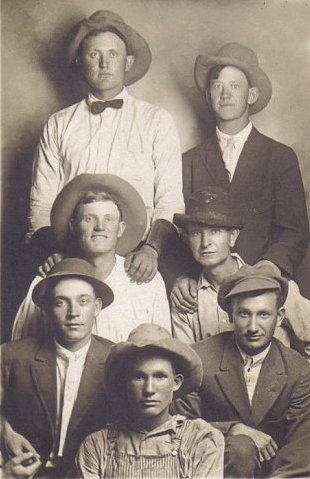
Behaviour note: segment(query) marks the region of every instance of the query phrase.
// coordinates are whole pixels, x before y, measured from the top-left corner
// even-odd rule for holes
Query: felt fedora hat
[[[232,297],[244,294],[245,293],[265,292],[274,290],[278,290],[281,294],[281,301],[284,305],[288,291],[288,282],[286,278],[282,277],[278,269],[272,265],[264,264],[251,266],[249,265],[244,265],[235,273],[227,277],[221,285],[218,294],[218,302],[223,310],[228,311]]]
[[[69,44],[67,50],[67,60],[69,65],[73,65],[77,57],[80,46],[85,37],[92,32],[97,31],[111,31],[119,36],[126,43],[128,55],[134,55],[134,62],[130,70],[126,72],[124,81],[125,85],[129,85],[137,81],[145,75],[149,68],[152,59],[152,55],[149,47],[145,39],[131,27],[125,23],[121,16],[113,12],[106,10],[98,10],[89,17],[85,18],[76,25],[71,32]]]
[[[55,200],[51,212],[51,224],[54,235],[59,246],[64,249],[66,242],[70,237],[69,227],[69,223],[75,209],[80,200],[89,192],[104,192],[108,194],[118,206],[122,214],[122,218],[126,223],[126,227],[122,237],[117,241],[116,253],[125,256],[137,247],[143,237],[147,224],[147,217],[146,208],[143,199],[133,186],[123,179],[111,174],[89,174],[85,173],[78,176],[66,184]]]
[[[237,67],[245,73],[252,87],[257,87],[259,91],[259,95],[257,100],[254,104],[249,106],[249,113],[252,114],[256,113],[263,109],[269,103],[272,93],[272,86],[270,80],[259,65],[257,56],[254,51],[249,48],[238,43],[228,43],[221,48],[216,55],[199,55],[196,59],[194,70],[194,75],[197,86],[208,102],[210,101],[208,93],[206,96],[207,79],[210,71],[214,66],[220,65]]]
[[[177,394],[181,396],[196,390],[199,388],[202,380],[202,366],[200,358],[197,354],[191,347],[172,337],[168,330],[154,323],[143,323],[134,329],[130,334],[126,342],[121,342],[113,346],[107,359],[105,370],[105,382],[107,391],[117,398],[123,388],[125,365],[130,363],[131,360],[146,352],[162,355],[176,361],[185,380]]]
[[[67,258],[57,263],[52,267],[47,276],[36,285],[32,293],[32,299],[35,304],[40,307],[43,307],[48,289],[51,284],[58,279],[60,280],[66,278],[76,278],[84,280],[92,285],[96,293],[102,300],[102,308],[105,308],[113,302],[114,296],[110,287],[103,282],[96,278],[94,269],[90,263],[80,258]]]
[[[173,220],[176,225],[183,228],[189,223],[198,223],[208,226],[212,226],[241,229],[243,226],[243,210],[242,205],[230,196],[230,194],[221,188],[212,186],[194,193],[190,198],[186,207],[186,214],[175,214]]]

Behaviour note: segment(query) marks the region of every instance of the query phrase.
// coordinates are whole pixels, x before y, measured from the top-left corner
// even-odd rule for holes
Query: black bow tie
[[[90,104],[90,111],[94,114],[99,114],[103,112],[106,108],[111,108],[120,109],[123,105],[123,100],[121,99],[113,99],[115,100],[103,101],[95,101],[91,103]]]

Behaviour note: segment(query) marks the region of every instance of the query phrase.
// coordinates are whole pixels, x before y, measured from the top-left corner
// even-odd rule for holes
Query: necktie
[[[224,147],[222,155],[225,166],[225,168],[227,171],[229,175],[229,179],[231,180],[233,175],[233,169],[232,165],[234,157],[235,143],[233,136],[228,138],[225,138],[226,144]]]
[[[111,108],[118,109],[122,108],[123,104],[123,100],[121,99],[113,99],[115,100],[103,101],[95,101],[91,103],[90,102],[89,108],[90,106],[90,111],[94,114],[99,114],[103,112],[106,108]]]

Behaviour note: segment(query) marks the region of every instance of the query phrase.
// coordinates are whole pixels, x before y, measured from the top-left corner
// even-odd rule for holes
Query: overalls
[[[102,477],[100,478],[117,479],[175,479],[186,478],[190,479],[192,477],[190,459],[180,447],[182,436],[188,422],[186,419],[181,426],[171,438],[171,442],[174,446],[171,453],[163,456],[139,455],[132,455],[127,453],[119,452],[117,446],[119,432],[112,427],[109,428],[108,435],[108,440],[109,448],[106,468]]]

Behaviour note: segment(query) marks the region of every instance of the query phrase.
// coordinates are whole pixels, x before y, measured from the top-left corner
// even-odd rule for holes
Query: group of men
[[[131,96],[125,88],[145,75],[152,61],[148,43],[117,14],[101,10],[80,22],[73,30],[67,52],[68,62],[90,87],[87,98],[51,116],[43,132],[34,162],[30,204],[28,241],[46,247],[47,258],[33,282],[15,317],[11,341],[2,346],[2,398],[1,407],[4,471],[7,477],[149,478],[154,477],[306,477],[310,475],[310,366],[306,360],[310,355],[310,305],[291,278],[307,250],[309,229],[302,179],[294,151],[256,131],[248,117],[264,108],[272,96],[271,84],[252,50],[235,42],[224,45],[216,55],[197,56],[194,73],[196,83],[215,116],[217,126],[213,136],[183,156],[183,171],[178,136],[172,118],[166,111]],[[166,294],[176,279],[169,304]],[[289,348],[296,341],[299,353]]]

